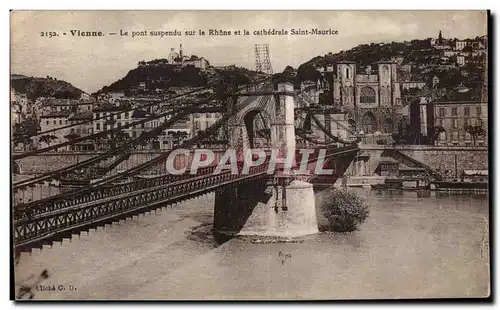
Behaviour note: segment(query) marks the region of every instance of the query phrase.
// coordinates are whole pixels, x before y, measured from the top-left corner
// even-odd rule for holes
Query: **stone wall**
[[[52,152],[54,153],[42,154],[21,159],[16,161],[22,174],[38,174],[52,171],[73,165],[98,155],[97,153],[93,152]],[[131,154],[131,156],[125,161],[119,164],[114,170],[114,172],[127,170],[152,159],[162,154],[160,151],[146,151],[142,152],[138,151]],[[191,164],[192,155],[188,158],[183,155],[176,156],[174,163],[175,168],[180,169]],[[219,160],[224,153],[220,151],[214,151],[215,155],[215,163]],[[101,165],[109,164],[115,159],[111,158],[101,163]]]
[[[446,171],[447,170],[455,171],[455,160],[456,162],[456,167],[458,172],[465,170],[488,170],[488,151],[487,147],[436,147],[432,146],[427,148],[413,148],[409,147],[399,150],[404,154],[409,156],[429,166],[434,170]]]
[[[447,170],[455,171],[455,157],[458,172],[465,170],[488,170],[488,147],[482,147],[437,146],[414,145],[391,147],[393,146],[365,145],[360,144],[360,154],[365,154],[369,156],[365,166],[367,167],[365,175],[373,175],[381,159],[382,153],[390,154],[390,151],[395,149],[404,154],[428,166],[434,170],[446,171]],[[354,171],[354,167],[349,167],[349,171]],[[352,161],[351,166],[355,165],[357,161]]]

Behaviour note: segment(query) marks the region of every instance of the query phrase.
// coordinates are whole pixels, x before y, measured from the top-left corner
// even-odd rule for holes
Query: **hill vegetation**
[[[358,72],[363,72],[362,69],[368,65],[372,65],[380,61],[388,61],[396,58],[401,65],[408,64],[412,65],[411,73],[412,80],[429,81],[433,76],[437,76],[442,81],[440,87],[455,87],[461,83],[474,87],[481,83],[484,66],[483,58],[479,57],[472,57],[466,66],[460,68],[446,65],[443,63],[441,51],[432,47],[429,39],[401,42],[362,44],[348,50],[333,54],[329,53],[323,56],[317,56],[304,63],[298,67],[296,77],[296,84],[308,80],[316,81],[322,76],[316,68],[334,64],[341,61],[356,61]],[[452,64],[457,60],[450,56],[448,64]],[[472,40],[479,40],[479,38],[475,38]]]
[[[137,67],[129,71],[124,77],[101,89],[98,93],[105,92],[122,92],[128,93],[132,90],[137,88],[141,83],[145,83],[145,88],[149,90],[154,90],[158,89],[165,90],[171,87],[190,87],[213,86],[222,79],[225,83],[232,83],[243,84],[248,83],[257,73],[248,69],[235,66],[229,66],[222,68],[218,68],[207,70],[203,70],[192,65],[182,66],[178,64],[169,64],[167,59],[157,59],[149,61],[139,61]],[[198,56],[192,55],[190,60],[197,60]]]
[[[45,78],[22,76],[24,75],[13,74],[11,77],[11,87],[17,92],[26,94],[28,99],[33,101],[40,97],[52,97],[62,99],[79,99],[83,91],[75,87],[70,83],[48,76]]]

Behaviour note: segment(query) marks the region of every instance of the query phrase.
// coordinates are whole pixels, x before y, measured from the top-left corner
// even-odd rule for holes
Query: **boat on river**
[[[431,188],[438,191],[459,192],[488,192],[488,170],[464,170],[459,180],[458,178],[447,180],[437,180],[431,183]]]

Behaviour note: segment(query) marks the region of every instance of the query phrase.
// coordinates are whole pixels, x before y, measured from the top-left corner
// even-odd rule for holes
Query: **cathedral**
[[[320,84],[323,94],[328,97],[327,102],[330,102],[341,111],[347,115],[348,123],[351,130],[359,133],[361,130],[363,134],[372,134],[376,132],[385,133],[390,133],[396,130],[396,125],[403,119],[400,85],[398,79],[398,65],[394,62],[379,62],[375,64],[376,70],[370,65],[364,68],[364,72],[357,72],[357,66],[355,62],[349,61],[342,61],[333,66],[328,66],[317,69],[322,73],[323,79]]]

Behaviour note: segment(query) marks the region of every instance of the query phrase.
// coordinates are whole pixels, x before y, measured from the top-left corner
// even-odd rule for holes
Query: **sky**
[[[11,73],[42,77],[49,76],[64,80],[85,91],[91,93],[125,76],[129,70],[134,69],[139,61],[167,57],[172,47],[177,49],[181,43],[185,54],[203,56],[216,66],[233,64],[255,69],[254,44],[269,44],[272,65],[275,72],[281,72],[288,64],[294,68],[316,56],[347,50],[361,44],[401,41],[436,37],[441,29],[445,38],[471,38],[487,34],[487,16],[485,11],[13,11],[11,15]],[[258,36],[254,35],[244,36],[195,36],[155,37],[149,36],[131,37],[132,31],[178,30],[182,31],[218,29],[235,31],[239,30],[284,29],[333,29],[339,31],[337,36]],[[74,37],[70,35],[70,30],[101,31],[106,35],[102,37]],[[50,38],[41,36],[42,32],[57,32],[59,36]],[[120,30],[129,32],[129,36],[119,36]],[[117,32],[116,36],[109,36],[108,32]]]

